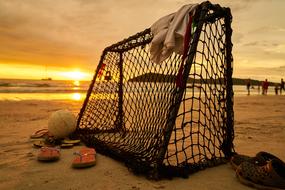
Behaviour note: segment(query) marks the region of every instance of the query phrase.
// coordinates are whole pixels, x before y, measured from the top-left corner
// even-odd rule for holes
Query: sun
[[[65,78],[70,80],[79,81],[85,79],[87,76],[87,74],[78,70],[73,70],[75,71],[62,72],[62,74],[61,75]]]

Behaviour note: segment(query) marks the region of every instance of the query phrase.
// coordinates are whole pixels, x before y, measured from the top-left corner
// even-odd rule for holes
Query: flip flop
[[[66,143],[64,143],[59,146],[62,148],[71,148],[75,145],[74,144]]]
[[[246,155],[237,154],[233,156],[232,157],[230,161],[231,164],[234,170],[236,170],[240,164],[241,165],[244,162],[249,162],[255,164],[259,166],[263,166],[263,165],[267,164],[267,162],[273,159],[278,159],[277,157],[267,152],[261,151],[262,152],[258,152],[255,157],[251,157]]]
[[[33,142],[33,146],[37,148],[48,147],[53,147],[56,145],[52,144],[51,144],[45,140],[37,140]]]
[[[75,140],[65,139],[60,142],[63,143],[59,146],[62,148],[71,148],[75,145],[78,145],[80,142],[80,140]]]
[[[37,157],[39,161],[55,161],[59,159],[60,155],[60,150],[58,148],[50,147],[42,147],[39,152]]]
[[[273,159],[266,164],[267,165],[259,166],[249,162],[244,162],[238,167],[236,171],[236,175],[240,182],[246,185],[257,188],[258,189],[278,190],[285,189],[285,163],[279,159]]]
[[[71,144],[76,145],[80,143],[80,140],[79,139],[73,140],[69,139],[65,139],[61,141],[63,142],[61,143],[66,144]]]
[[[39,148],[46,146],[45,142],[43,141],[36,141],[34,142],[33,143],[34,147]]]
[[[46,135],[48,134],[48,129],[42,129],[37,131],[29,137],[32,139],[35,139],[42,138]]]
[[[84,147],[86,148],[82,148],[79,152],[75,152],[74,155],[76,155],[72,163],[72,167],[77,168],[84,168],[94,166],[96,163],[96,152],[94,148],[90,148]]]

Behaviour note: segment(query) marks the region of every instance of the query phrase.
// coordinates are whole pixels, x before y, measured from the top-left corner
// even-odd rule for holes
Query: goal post
[[[106,48],[104,50],[78,117],[77,129],[75,133],[86,145],[95,147],[97,151],[125,162],[128,167],[137,173],[143,173],[153,177],[164,176],[184,176],[202,169],[223,163],[233,154],[233,140],[234,136],[233,121],[233,99],[232,76],[233,69],[232,62],[231,21],[232,19],[230,9],[204,2],[200,4],[193,18],[195,25],[186,59],[182,59],[181,55],[174,53],[160,64],[153,63],[150,58],[150,44],[153,37],[150,28]],[[182,64],[183,68],[181,85],[177,85],[178,72]]]

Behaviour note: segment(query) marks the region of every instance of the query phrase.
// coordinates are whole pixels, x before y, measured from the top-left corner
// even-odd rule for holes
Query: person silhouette
[[[250,77],[246,82],[246,86],[248,93],[247,95],[250,95],[250,88],[251,84]]]
[[[284,82],[283,78],[281,78],[280,89],[280,95],[282,95],[282,91],[285,90]]]
[[[262,93],[263,95],[267,95],[269,83],[267,79],[266,78],[264,82],[263,80],[262,86],[263,92]]]
[[[274,90],[275,88],[275,95],[278,95],[279,87],[279,86],[276,82],[275,86]]]

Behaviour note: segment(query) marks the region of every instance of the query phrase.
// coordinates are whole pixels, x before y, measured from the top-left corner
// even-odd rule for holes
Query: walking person
[[[281,78],[280,89],[280,95],[282,95],[282,91],[285,90],[284,82],[283,78]]]
[[[278,95],[279,87],[278,83],[276,83],[275,86],[274,90],[275,88],[275,95]]]
[[[250,81],[250,77],[246,82],[246,86],[248,93],[247,95],[250,95],[250,88],[251,84]]]
[[[262,93],[263,95],[267,95],[269,83],[267,79],[266,78],[264,82],[263,80],[262,86],[263,92]]]

